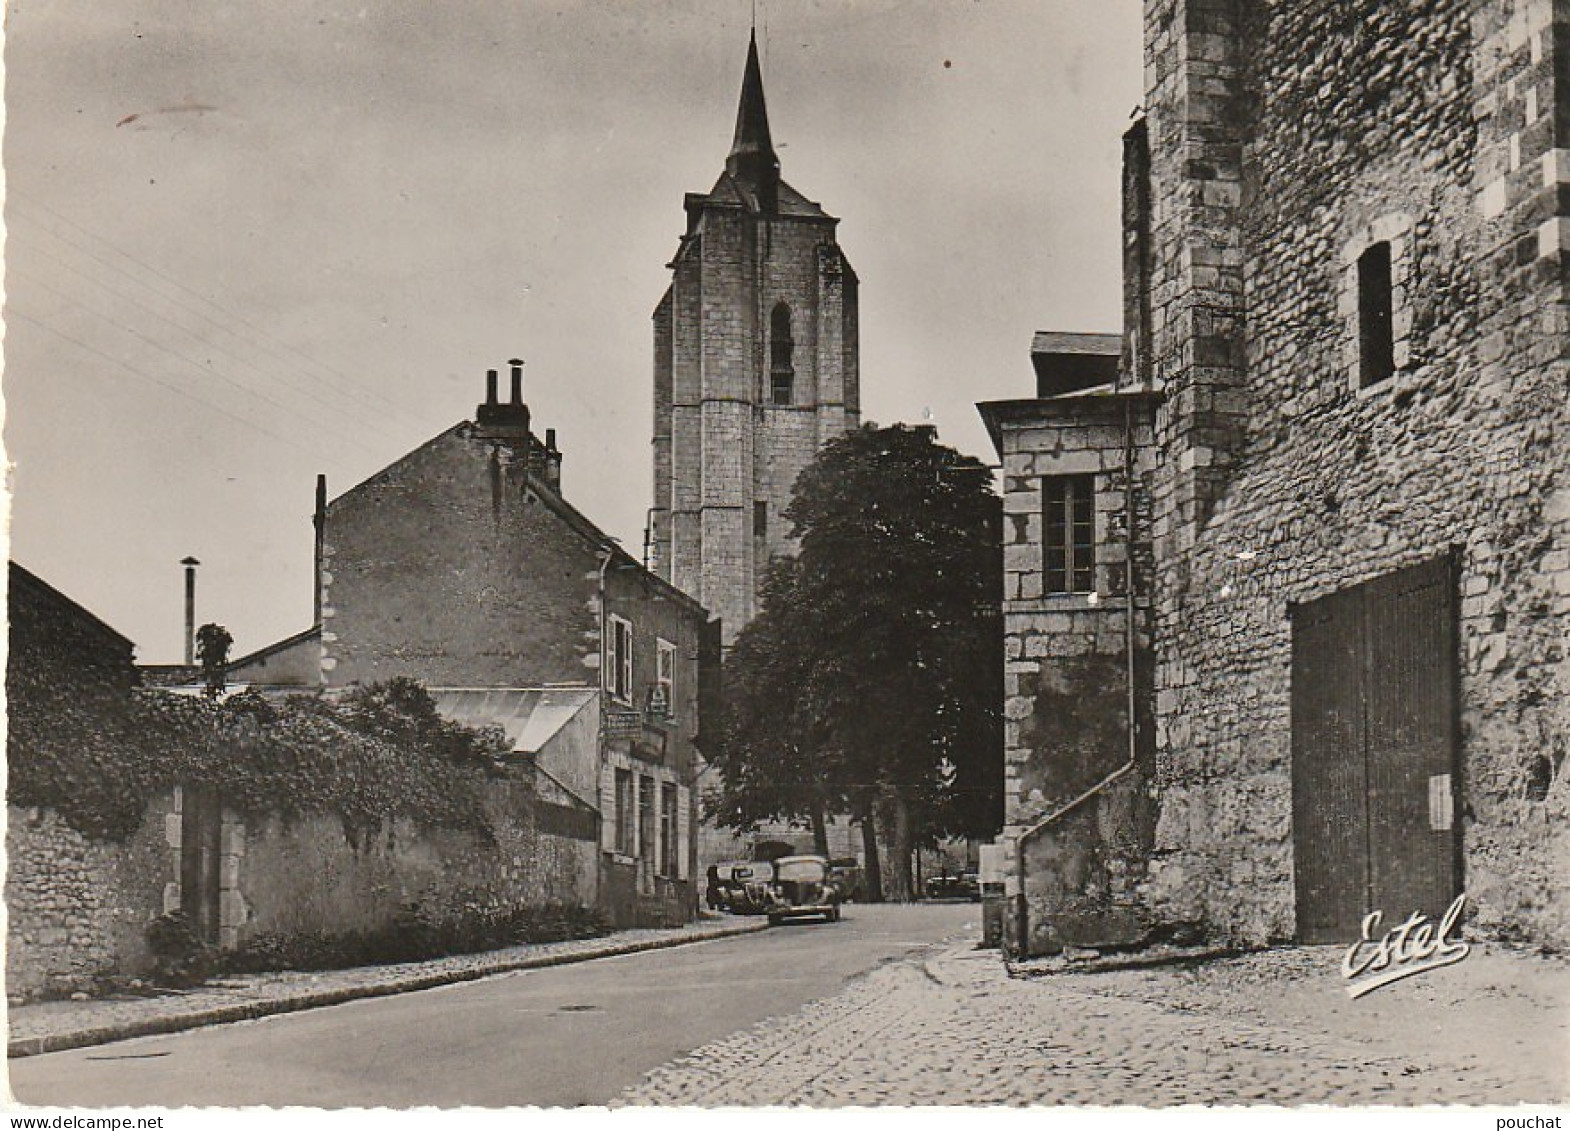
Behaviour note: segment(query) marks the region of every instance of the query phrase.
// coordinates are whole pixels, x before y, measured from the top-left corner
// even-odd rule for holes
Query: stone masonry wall
[[[597,683],[599,663],[598,552],[546,505],[530,495],[501,448],[466,424],[442,435],[329,505],[324,545],[322,662],[325,682],[334,687],[408,674],[432,686],[537,686],[544,682]]]
[[[1157,726],[1160,814],[1146,899],[1162,919],[1202,922],[1214,936],[1253,944],[1294,934],[1288,606],[1459,548],[1463,879],[1480,928],[1561,944],[1570,941],[1570,878],[1565,874],[1570,788],[1560,770],[1570,742],[1570,686],[1564,654],[1570,614],[1570,437],[1564,361],[1562,150],[1555,149],[1556,65],[1564,32],[1548,3],[1262,3],[1248,6],[1155,0],[1146,7],[1156,242],[1156,375],[1170,393],[1157,430],[1164,457],[1157,484],[1159,540]],[[1390,240],[1395,280],[1396,377],[1360,390],[1356,378],[1356,257],[1375,241]],[[1205,357],[1246,371],[1246,387],[1204,379]],[[1213,470],[1202,498],[1183,486],[1207,460]],[[1205,414],[1219,406],[1239,411],[1223,428]],[[1221,260],[1214,274],[1192,252],[1210,247]],[[1249,139],[1238,164],[1229,163],[1241,127]]]
[[[857,423],[855,279],[836,244],[832,219],[757,215],[729,205],[706,205],[675,258],[672,291],[655,313],[655,527],[661,572],[719,616],[728,643],[756,613],[756,591],[773,556],[794,550],[783,515],[796,478],[824,442]],[[791,313],[794,404],[774,407],[769,380],[770,319],[775,306],[783,301]],[[759,502],[766,508],[765,528],[758,530],[755,518]]]
[[[178,876],[178,854],[166,841],[165,815],[172,810],[169,798],[151,803],[140,829],[124,844],[92,840],[73,828],[51,810],[7,806],[7,874],[5,892],[8,920],[6,955],[6,994],[12,1002],[39,996],[57,996],[87,988],[95,975],[110,973],[136,974],[145,972],[151,961],[145,938],[146,925],[163,911],[166,886]]]
[[[1133,540],[1137,593],[1151,592],[1150,508],[1153,465],[1150,402],[1111,398],[1034,401],[1029,412],[1008,409],[1000,428],[1004,466],[1005,840],[1017,846],[1024,830],[1097,786],[1129,761],[1128,670],[1128,523],[1124,407],[1132,411],[1135,464]],[[1014,916],[1007,922],[1007,945],[1034,953],[1055,952],[1065,945],[1126,944],[1142,937],[1148,925],[1135,893],[1149,845],[1150,815],[1144,788],[1150,766],[1148,597],[1138,602],[1135,630],[1136,699],[1140,713],[1139,767],[1118,784],[1025,839],[1025,939]],[[1043,593],[1043,482],[1047,476],[1086,473],[1095,475],[1095,591],[1092,595]],[[1017,863],[1011,850],[1008,867],[1012,878]]]

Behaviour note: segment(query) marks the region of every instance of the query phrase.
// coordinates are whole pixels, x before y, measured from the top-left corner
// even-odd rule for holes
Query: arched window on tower
[[[774,307],[771,318],[770,343],[770,374],[772,403],[776,405],[790,405],[794,403],[794,374],[792,361],[794,344],[792,338],[791,315],[788,305],[781,301]]]

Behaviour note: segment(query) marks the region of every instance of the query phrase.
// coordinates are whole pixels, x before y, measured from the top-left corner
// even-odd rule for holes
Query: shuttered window
[[[684,880],[688,879],[689,845],[691,834],[691,795],[686,787],[676,786],[676,836],[677,840],[676,859],[676,874],[678,878]]]
[[[636,841],[635,822],[636,816],[633,774],[629,769],[617,768],[615,774],[615,852],[629,856],[634,854]]]
[[[655,780],[647,775],[638,775],[638,846],[637,855],[642,859],[653,864],[656,854],[656,843],[657,829],[655,817]]]
[[[675,878],[678,871],[677,861],[679,842],[677,826],[677,787],[671,782],[661,782],[660,790],[660,875]]]

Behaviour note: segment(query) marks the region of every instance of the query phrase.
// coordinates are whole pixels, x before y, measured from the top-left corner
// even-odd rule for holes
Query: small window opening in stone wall
[[[1044,548],[1044,590],[1048,593],[1086,593],[1094,590],[1094,475],[1051,476],[1044,480],[1043,544]]]
[[[793,341],[790,309],[782,302],[774,307],[771,318],[770,353],[771,400],[774,405],[789,405],[794,403]]]
[[[1359,372],[1360,386],[1365,388],[1389,378],[1395,371],[1393,324],[1393,302],[1391,245],[1386,241],[1375,244],[1362,253],[1357,262],[1359,341]]]
[[[1413,286],[1415,279],[1413,221],[1406,213],[1392,213],[1380,217],[1352,233],[1341,249],[1341,287],[1337,312],[1343,323],[1342,366],[1352,392],[1373,395],[1377,390],[1402,389],[1402,375],[1412,368]]]
[[[1547,755],[1539,754],[1534,757],[1529,767],[1526,794],[1528,800],[1539,802],[1546,800],[1553,782],[1555,768],[1551,759]]]
[[[754,513],[753,532],[755,537],[762,538],[766,537],[768,532],[768,505],[766,500],[759,500],[754,503]]]

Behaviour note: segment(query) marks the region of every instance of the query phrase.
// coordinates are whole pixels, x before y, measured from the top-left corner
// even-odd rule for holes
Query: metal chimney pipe
[[[520,359],[509,359],[511,370],[511,403],[515,405],[523,403],[522,378],[524,362]]]
[[[497,404],[498,374],[497,369],[488,369],[486,376],[486,405],[493,405]]]
[[[322,581],[327,493],[327,479],[325,474],[318,474],[316,480],[315,504],[313,516],[314,538],[313,571],[313,625],[319,627],[322,622]]]
[[[195,598],[196,580],[195,571],[200,562],[193,557],[189,556],[180,562],[185,568],[185,657],[184,662],[187,667],[193,666],[195,662]]]

